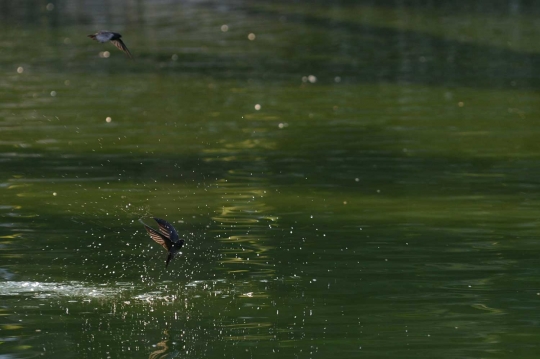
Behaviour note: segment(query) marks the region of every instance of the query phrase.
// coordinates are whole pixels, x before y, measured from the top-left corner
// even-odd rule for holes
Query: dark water
[[[539,219],[539,54],[537,17],[540,7],[532,2],[394,1],[289,2],[59,1],[34,3],[0,0],[0,358],[282,358],[446,358],[537,357],[540,314]],[[138,219],[153,225],[152,216],[169,220],[187,241],[182,255],[165,268],[166,252],[149,238]],[[130,60],[112,45],[93,42],[86,35],[102,29],[119,31],[136,59]]]

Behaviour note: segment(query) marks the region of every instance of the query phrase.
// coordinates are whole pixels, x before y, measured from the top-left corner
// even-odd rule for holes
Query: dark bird
[[[157,231],[150,227],[140,220],[140,221],[145,227],[151,238],[156,242],[165,248],[168,252],[166,263],[166,268],[170,261],[178,254],[184,243],[184,239],[179,239],[178,233],[172,225],[166,221],[158,218],[153,219],[158,223],[159,231]]]
[[[105,31],[101,31],[94,34],[88,35],[88,37],[101,43],[104,43],[109,41],[115,45],[119,49],[123,51],[128,56],[133,59],[133,57],[128,49],[124,43],[121,39],[121,34],[113,32]]]

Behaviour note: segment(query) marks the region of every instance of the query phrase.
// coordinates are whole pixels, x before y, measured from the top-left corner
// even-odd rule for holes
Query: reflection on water
[[[168,354],[169,347],[168,343],[170,339],[167,329],[163,332],[165,339],[153,346],[157,349],[149,355],[149,359],[157,359],[164,358],[168,357],[167,352]]]
[[[230,160],[237,153],[247,150],[255,152],[253,156],[242,156],[239,168],[231,168],[223,179],[217,183],[213,192],[217,199],[217,214],[212,218],[217,224],[218,240],[222,243],[220,265],[228,274],[241,281],[235,287],[238,309],[242,316],[223,321],[220,331],[220,337],[233,342],[242,341],[260,342],[275,339],[275,323],[268,320],[268,309],[275,305],[268,291],[268,282],[276,279],[275,269],[275,260],[271,253],[275,248],[268,230],[279,225],[272,208],[265,201],[270,186],[265,179],[269,169],[263,158],[256,155],[260,148],[269,147],[264,140],[248,140],[235,144],[226,144],[218,156]],[[257,313],[263,310],[267,314]]]
[[[224,157],[226,162],[234,158],[241,167],[237,168],[230,168],[224,178],[217,182],[213,194],[219,199],[217,213],[212,219],[217,222],[220,229],[216,231],[219,235],[219,240],[223,243],[222,250],[221,263],[228,273],[239,274],[244,273],[253,278],[266,277],[271,279],[275,276],[274,271],[275,261],[270,255],[270,251],[276,247],[271,245],[271,239],[268,235],[268,230],[278,226],[277,218],[272,211],[272,207],[265,203],[265,196],[270,195],[269,184],[266,179],[270,169],[265,163],[265,159],[257,155],[261,149],[273,147],[267,140],[262,138],[246,140],[236,143],[223,142],[223,148],[219,151],[212,151],[213,158],[212,162]],[[241,131],[247,134],[253,132],[252,136],[258,137],[260,132],[256,126],[251,125]],[[252,155],[243,155],[239,158],[234,154],[251,151]]]
[[[0,284],[0,296],[5,304],[2,310],[10,312],[9,323],[1,328],[11,331],[14,336],[8,349],[17,351],[23,345],[32,351],[45,354],[51,350],[57,353],[54,343],[42,343],[42,335],[49,336],[57,330],[65,331],[69,341],[91,343],[79,349],[81,355],[89,355],[96,351],[103,353],[100,347],[119,344],[119,352],[149,353],[150,357],[159,357],[166,353],[203,354],[208,348],[201,348],[201,341],[218,342],[224,340],[264,340],[272,338],[261,333],[273,324],[258,316],[236,318],[236,314],[230,313],[246,309],[259,311],[264,305],[259,302],[265,295],[243,292],[247,283],[228,283],[223,280],[211,281],[193,281],[179,288],[176,282],[163,283],[153,287],[144,288],[132,283],[116,283],[112,285],[92,285],[80,282],[52,283],[7,281]],[[37,319],[44,315],[52,315],[60,319],[57,323],[47,323]],[[165,334],[156,345],[154,338]],[[25,298],[22,302],[11,298]],[[228,324],[231,320],[238,321],[234,324]],[[148,335],[132,335],[137,332]],[[28,321],[28,316],[36,318]],[[205,322],[212,325],[200,325]]]

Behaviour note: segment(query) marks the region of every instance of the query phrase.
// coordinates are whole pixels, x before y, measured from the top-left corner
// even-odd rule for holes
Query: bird
[[[166,267],[167,269],[169,262],[177,255],[182,253],[178,251],[182,248],[184,243],[184,239],[180,239],[177,232],[173,226],[165,220],[153,217],[158,224],[160,230],[158,231],[150,227],[140,220],[139,220],[144,226],[151,238],[157,243],[164,247],[168,251],[168,255],[166,261]]]
[[[88,37],[101,43],[104,43],[109,41],[115,45],[119,49],[123,51],[130,58],[134,58],[124,43],[121,39],[122,35],[118,33],[106,31],[100,31],[94,34],[88,35]]]

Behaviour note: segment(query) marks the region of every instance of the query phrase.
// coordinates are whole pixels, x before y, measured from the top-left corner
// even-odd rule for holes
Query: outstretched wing
[[[111,44],[112,43],[119,49],[126,53],[126,55],[130,57],[130,58],[134,58],[133,57],[128,49],[121,39],[117,39],[115,40],[111,40]]]
[[[161,234],[162,234],[173,242],[178,242],[179,238],[178,234],[174,227],[169,223],[166,221],[162,219],[156,218],[153,219],[158,223]]]
[[[144,224],[145,228],[149,234],[150,236],[154,241],[162,246],[168,251],[170,250],[172,246],[172,242],[166,237],[152,228]]]

